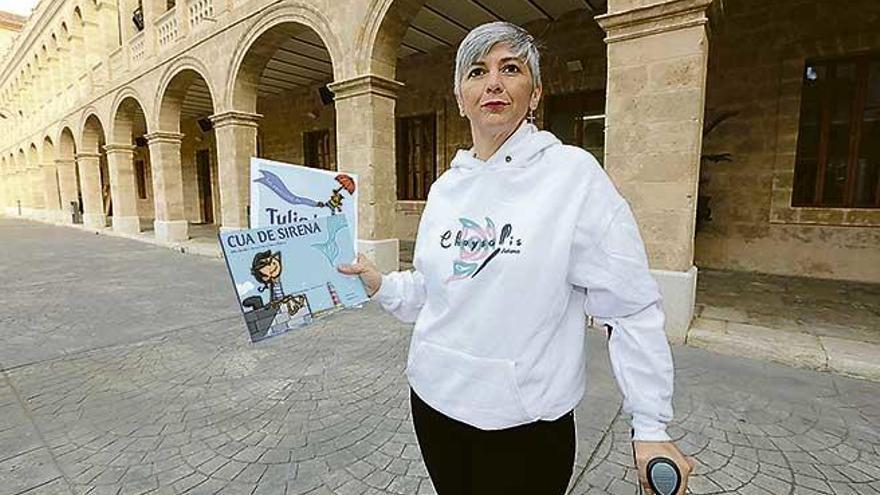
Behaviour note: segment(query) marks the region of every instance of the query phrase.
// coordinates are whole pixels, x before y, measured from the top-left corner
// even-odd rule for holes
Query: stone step
[[[688,334],[687,344],[723,354],[776,362],[796,367],[821,371],[829,371],[857,378],[880,381],[880,345],[871,343],[833,337],[820,336],[719,319],[699,317],[694,319]]]

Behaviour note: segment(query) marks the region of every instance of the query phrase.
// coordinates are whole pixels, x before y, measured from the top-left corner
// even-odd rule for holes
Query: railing
[[[145,36],[143,30],[131,38],[129,45],[130,55],[130,60],[132,65],[137,65],[145,58]]]
[[[214,0],[188,0],[189,28],[193,30],[204,23],[206,21],[214,21]]]
[[[179,26],[175,7],[167,11],[161,16],[156,21],[158,41],[161,49],[173,43],[179,38]]]

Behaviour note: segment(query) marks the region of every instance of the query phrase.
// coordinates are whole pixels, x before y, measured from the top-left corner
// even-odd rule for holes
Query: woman
[[[586,313],[611,326],[609,347],[613,370],[624,396],[624,409],[632,415],[634,447],[643,485],[647,461],[657,456],[671,458],[687,478],[693,464],[670,441],[665,425],[671,418],[673,368],[657,286],[649,272],[644,247],[631,211],[594,158],[583,149],[562,145],[557,138],[525,121],[536,109],[541,97],[539,54],[533,38],[519,26],[498,22],[478,26],[461,42],[456,59],[454,90],[461,115],[469,118],[474,148],[457,152],[450,169],[433,184],[419,225],[413,271],[383,275],[362,255],[354,265],[339,267],[343,273],[360,275],[371,297],[402,321],[415,323],[407,365],[414,427],[429,474],[439,495],[486,494],[563,494],[570,480],[575,454],[574,409],[583,396],[585,385],[584,333]]]

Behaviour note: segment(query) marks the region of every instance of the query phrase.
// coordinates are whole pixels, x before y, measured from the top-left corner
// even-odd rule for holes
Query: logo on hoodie
[[[486,223],[485,227],[468,218],[459,218],[461,227],[454,235],[452,230],[445,231],[440,238],[440,246],[444,249],[459,248],[458,258],[453,261],[452,275],[446,279],[445,283],[476,277],[484,268],[500,254],[518,254],[522,245],[522,239],[513,237],[513,227],[509,222],[501,228],[499,233],[491,218],[485,217]]]

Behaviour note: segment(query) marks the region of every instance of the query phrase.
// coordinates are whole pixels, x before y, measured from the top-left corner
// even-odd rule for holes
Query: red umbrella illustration
[[[355,192],[356,186],[353,178],[346,174],[340,174],[335,177],[335,180],[340,184],[340,188],[336,189],[336,193],[344,189],[351,195]]]

